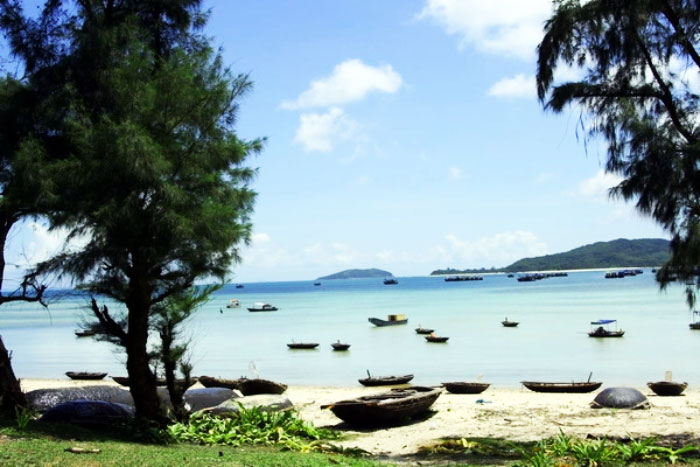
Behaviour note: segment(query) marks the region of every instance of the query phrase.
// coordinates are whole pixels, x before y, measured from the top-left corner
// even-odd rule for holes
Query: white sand
[[[588,435],[643,438],[647,437],[684,434],[700,439],[700,389],[689,389],[681,397],[658,397],[647,388],[637,388],[648,397],[652,408],[648,410],[634,410],[590,409],[589,404],[597,393],[583,394],[551,394],[535,393],[526,389],[496,388],[491,387],[480,395],[458,395],[444,392],[432,407],[437,413],[429,419],[407,426],[360,432],[349,431],[352,439],[338,443],[343,446],[360,448],[375,454],[399,455],[414,453],[420,447],[445,437],[489,437],[516,440],[536,440],[557,435],[561,430],[569,436],[584,437]],[[297,407],[304,419],[312,422],[317,426],[332,427],[343,423],[328,410],[321,410],[320,405],[387,390],[382,388],[293,386],[285,393]],[[65,380],[32,380],[22,380],[22,386],[25,391],[41,388],[76,386],[96,383]],[[105,380],[99,384],[116,384]],[[480,398],[486,403],[476,403]]]

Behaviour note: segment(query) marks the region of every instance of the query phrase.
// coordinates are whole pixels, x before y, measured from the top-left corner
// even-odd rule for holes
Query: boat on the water
[[[700,321],[698,321],[689,324],[690,329],[695,330],[700,330]]]
[[[96,331],[90,330],[80,330],[74,332],[77,338],[78,337],[85,337],[94,336],[96,333]]]
[[[261,302],[257,302],[251,307],[247,308],[249,312],[269,312],[276,311],[279,309],[278,308],[268,303]]]
[[[398,284],[398,281],[396,279],[392,278],[387,278],[383,280],[384,285],[394,285]]]
[[[686,382],[681,383],[670,381],[660,381],[658,382],[648,382],[647,385],[654,393],[660,396],[678,396],[688,387]]]
[[[442,336],[436,336],[431,334],[431,335],[424,336],[427,342],[436,343],[446,343],[449,338],[450,337]]]
[[[70,378],[74,380],[102,380],[108,373],[96,372],[77,372],[69,371],[64,374]]]
[[[244,288],[244,285],[242,284],[237,284],[236,283],[235,288],[239,289]]]
[[[415,328],[415,332],[418,334],[424,335],[428,335],[434,332],[434,329],[420,327],[420,326],[417,328]]]
[[[239,390],[244,396],[262,394],[281,394],[287,389],[287,385],[260,378],[246,378],[232,379],[216,378],[208,376],[199,376],[199,382],[206,387],[220,387]]]
[[[535,392],[558,393],[586,393],[591,392],[599,388],[602,384],[602,382],[593,382],[589,381],[583,382],[546,382],[522,381],[521,383],[527,388]]]
[[[357,380],[363,385],[366,386],[377,386],[394,385],[405,384],[412,380],[414,376],[413,374],[404,375],[400,376],[371,376],[368,370],[368,377]]]
[[[236,298],[231,298],[226,306],[226,308],[232,309],[230,308],[239,308],[240,306],[240,300]]]
[[[331,344],[332,347],[334,351],[344,351],[349,349],[350,345],[351,344],[346,343],[342,343],[339,341],[336,342]]]
[[[477,394],[482,392],[486,390],[490,385],[490,383],[470,382],[447,382],[441,384],[448,392],[458,394]]]
[[[314,284],[312,285],[316,286],[320,286],[321,284],[321,282],[314,282]]]
[[[694,310],[693,313],[693,317],[694,321],[689,324],[689,328],[692,330],[700,330],[700,311]]]
[[[292,342],[293,343],[288,343],[287,346],[291,349],[314,349],[319,346],[319,343],[315,343],[301,342],[300,343]]]
[[[413,418],[425,414],[442,392],[441,388],[415,386],[404,389],[395,389],[388,392],[341,401],[332,404],[322,405],[321,409],[329,409],[339,418],[351,425],[368,426],[390,426],[408,422]]]
[[[616,337],[622,337],[626,331],[619,329],[617,329],[616,320],[606,319],[591,322],[592,330],[588,334],[589,337],[601,338]],[[616,329],[610,329],[613,324]]]
[[[391,314],[387,316],[387,320],[371,317],[367,320],[376,326],[381,327],[395,325],[400,325],[405,324],[409,321],[404,314]]]
[[[510,321],[507,317],[500,323],[505,327],[517,327],[519,323],[520,322]]]

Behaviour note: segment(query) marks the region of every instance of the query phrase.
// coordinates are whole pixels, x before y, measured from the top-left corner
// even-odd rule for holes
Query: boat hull
[[[449,337],[439,336],[425,336],[426,341],[432,343],[445,343],[448,341]]]
[[[517,327],[519,323],[519,322],[506,321],[502,321],[501,324],[505,327]]]
[[[677,396],[681,395],[683,391],[687,388],[687,383],[679,383],[673,382],[662,381],[658,382],[650,382],[646,385],[656,394],[660,396]]]
[[[216,378],[207,376],[200,376],[199,381],[204,387],[221,387],[231,389],[239,390],[244,396],[262,394],[281,394],[286,391],[287,385],[263,379],[257,378],[251,379],[247,378],[231,379]]]
[[[434,332],[434,329],[424,328],[416,328],[415,331],[417,334],[424,335],[428,335]]]
[[[626,332],[621,330],[619,331],[609,331],[603,332],[593,331],[588,333],[588,336],[594,338],[615,338],[622,337],[625,333]]]
[[[385,320],[371,317],[367,320],[376,326],[381,327],[407,324],[408,320],[409,319],[395,320]]]
[[[406,389],[394,390],[389,392],[347,400],[324,406],[322,408],[329,409],[339,418],[351,425],[366,426],[389,426],[398,425],[409,422],[413,418],[426,414],[443,390],[439,388],[413,387]]]
[[[458,394],[478,394],[484,392],[490,385],[489,383],[467,382],[449,382],[445,383],[442,383],[442,385],[448,392]]]
[[[527,388],[535,392],[554,393],[586,393],[591,392],[599,388],[602,384],[602,382],[571,382],[573,383],[544,382],[522,381],[521,383]]]
[[[106,373],[80,372],[72,372],[70,371],[65,373],[68,377],[74,380],[101,380],[108,374]]]
[[[370,377],[357,380],[363,385],[366,386],[379,386],[392,385],[405,384],[413,379],[414,375],[410,374],[408,375],[398,376],[376,377]]]
[[[291,343],[286,345],[291,349],[314,349],[320,345],[317,343]]]
[[[351,344],[333,343],[335,344],[331,344],[334,351],[345,351],[349,349],[350,345]]]

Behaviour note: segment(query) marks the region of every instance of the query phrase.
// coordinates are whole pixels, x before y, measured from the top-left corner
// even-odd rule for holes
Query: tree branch
[[[665,0],[661,9],[663,14],[667,19],[674,29],[679,39],[679,43],[692,59],[700,69],[700,56],[689,39],[686,32],[683,28],[677,15],[667,0]]]

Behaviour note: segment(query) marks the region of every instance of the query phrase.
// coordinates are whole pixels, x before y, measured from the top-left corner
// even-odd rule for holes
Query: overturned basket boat
[[[477,394],[481,393],[487,389],[490,385],[489,383],[469,382],[447,382],[441,384],[448,392],[458,394]]]
[[[108,373],[94,372],[75,372],[69,371],[64,374],[70,378],[74,380],[100,380],[104,378]]]
[[[369,374],[367,378],[360,379],[358,380],[362,385],[367,386],[373,386],[392,385],[405,384],[412,380],[414,376],[412,373],[408,375],[398,376],[387,376],[373,377]]]
[[[330,409],[337,417],[350,424],[364,426],[386,426],[402,424],[416,417],[426,413],[442,392],[442,388],[434,388],[415,386],[407,389],[395,389],[391,391],[374,395],[361,397],[354,399],[340,401],[333,404],[321,405],[321,409]]]
[[[558,382],[544,382],[522,381],[521,383],[527,388],[535,392],[556,393],[586,393],[591,392],[599,388],[602,384],[602,382],[572,382],[568,383]]]
[[[660,396],[677,396],[681,395],[683,391],[687,388],[687,383],[684,382],[682,383],[666,381],[661,381],[657,382],[650,382],[646,385],[656,394]]]
[[[229,379],[217,378],[206,376],[199,376],[199,382],[206,387],[220,387],[239,390],[243,395],[270,394],[281,394],[287,389],[287,385],[259,378],[253,379],[244,378],[234,379]]]

